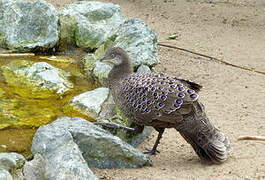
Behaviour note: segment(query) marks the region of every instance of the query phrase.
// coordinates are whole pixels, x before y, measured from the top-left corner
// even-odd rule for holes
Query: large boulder
[[[158,62],[157,45],[157,37],[156,35],[145,23],[138,19],[128,19],[116,29],[116,31],[112,37],[110,37],[110,39],[114,39],[112,46],[116,47],[120,47],[124,49],[128,54],[130,58],[132,61],[133,65],[137,67],[143,64],[150,66],[155,66],[159,61]]]
[[[122,23],[123,23],[124,19],[121,13],[120,7],[111,3],[106,3],[90,1],[82,1],[71,4],[64,9],[60,13],[60,23],[61,27],[60,42],[60,46],[65,46],[70,43],[71,44],[75,43],[79,47],[86,48],[90,48],[92,49],[97,48],[106,41],[106,39],[113,35],[114,30]]]
[[[56,97],[60,96],[64,94],[68,91],[73,88],[73,85],[68,79],[69,74],[45,62],[36,62],[21,60],[13,61],[7,65],[1,67],[4,76],[6,81],[9,86],[13,87],[13,91],[21,96],[26,97],[43,98]]]
[[[96,50],[94,54],[89,54],[82,59],[83,65],[84,65],[84,69],[88,77],[93,77],[101,83],[101,84],[106,85],[107,83],[107,79],[108,75],[112,68],[109,64],[98,61],[104,54],[107,49],[111,47],[120,47],[124,49],[128,54],[130,58],[135,69],[142,67],[139,69],[145,68],[143,71],[147,72],[149,66],[149,69],[158,64],[159,60],[157,52],[158,51],[157,46],[157,37],[155,33],[145,24],[141,20],[135,19],[128,19],[122,24],[114,31],[112,36],[107,39],[104,44],[103,44]]]
[[[34,137],[32,147],[32,153],[40,160],[34,160],[38,162],[31,162],[39,165],[34,168],[27,167],[24,171],[27,172],[27,176],[41,177],[45,176],[45,179],[52,180],[62,180],[66,179],[81,180],[91,179],[92,180],[96,180],[97,178],[89,168],[83,157],[81,152],[75,142],[70,132],[64,127],[60,128],[53,123],[48,125],[40,127]],[[43,176],[42,172],[43,167],[45,170],[45,174]],[[38,174],[33,175],[34,171],[38,171]],[[40,158],[40,156],[44,158]]]
[[[54,47],[59,40],[58,23],[58,19],[57,10],[50,4],[42,0],[38,0],[34,2],[29,2],[22,0],[1,0],[0,5],[0,46],[2,46],[22,52],[37,51],[45,51],[50,49]]]
[[[128,144],[124,142],[119,138],[113,135],[92,123],[80,118],[72,118],[64,117],[59,119],[48,125],[40,127],[33,139],[32,150],[33,154],[41,154],[47,161],[48,166],[52,168],[54,166],[54,170],[60,170],[55,167],[62,167],[61,163],[67,164],[65,161],[69,160],[71,164],[74,160],[72,157],[75,156],[75,162],[76,166],[81,165],[84,167],[83,161],[80,156],[82,154],[89,167],[106,168],[126,168],[139,167],[151,164],[151,160],[142,153]],[[68,158],[60,158],[62,157],[70,157]],[[79,149],[81,153],[78,153]]]

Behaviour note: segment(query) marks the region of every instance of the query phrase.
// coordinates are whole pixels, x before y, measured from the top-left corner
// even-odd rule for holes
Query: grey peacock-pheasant
[[[157,139],[152,149],[146,152],[150,154],[156,154],[157,150],[156,150],[165,128],[175,128],[181,135],[193,148],[199,157],[202,159],[216,163],[223,163],[228,157],[230,146],[228,138],[211,124],[205,113],[204,107],[198,100],[198,93],[202,86],[186,80],[179,79],[173,76],[169,76],[161,73],[133,73],[131,62],[127,54],[123,49],[116,47],[108,49],[101,61],[110,63],[114,66],[108,76],[109,85],[114,101],[127,117],[137,125],[135,129],[131,132],[142,132],[145,126],[153,126],[159,133]]]

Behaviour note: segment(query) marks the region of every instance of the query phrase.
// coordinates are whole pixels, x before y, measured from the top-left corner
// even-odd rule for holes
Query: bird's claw
[[[161,152],[155,149],[150,150],[148,149],[147,149],[142,153],[152,155],[156,155],[156,154]]]

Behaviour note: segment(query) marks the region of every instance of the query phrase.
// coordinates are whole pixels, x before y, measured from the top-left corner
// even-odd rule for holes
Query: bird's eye
[[[115,54],[111,54],[111,57],[114,58],[115,58]]]

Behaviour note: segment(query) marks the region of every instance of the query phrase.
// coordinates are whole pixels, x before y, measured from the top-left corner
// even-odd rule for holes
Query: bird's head
[[[117,66],[125,62],[125,61],[129,61],[129,58],[126,52],[127,51],[125,51],[121,48],[117,47],[113,47],[113,48],[108,49],[105,54],[100,60],[102,62],[106,62],[112,64],[112,65]]]

